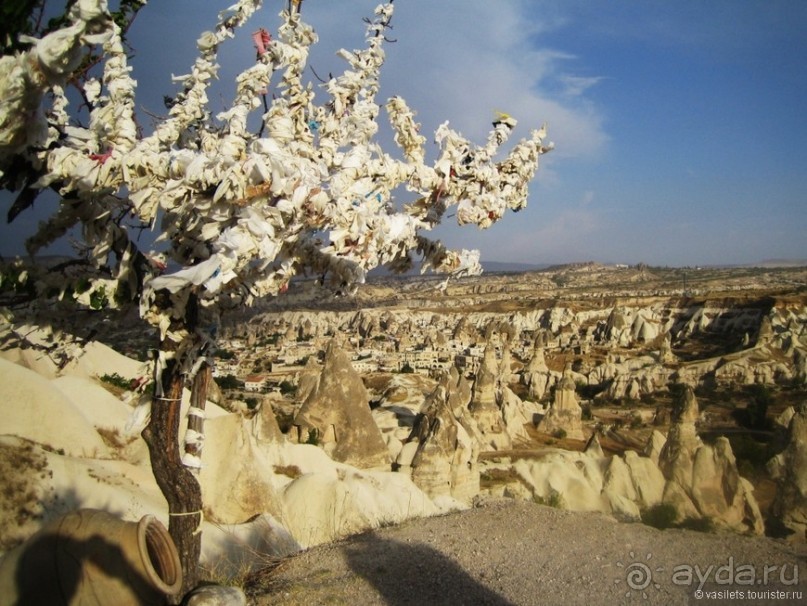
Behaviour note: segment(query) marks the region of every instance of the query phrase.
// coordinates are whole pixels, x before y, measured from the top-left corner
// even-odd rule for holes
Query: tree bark
[[[188,431],[192,430],[202,436],[204,435],[204,413],[210,381],[212,380],[212,371],[211,366],[204,361],[194,377],[191,392],[191,407],[201,411],[202,414],[188,414]],[[191,443],[186,442],[184,446],[185,453],[201,460],[202,452],[203,442]]]
[[[199,575],[198,565],[201,551],[202,494],[200,486],[195,476],[181,461],[179,443],[180,408],[184,380],[174,360],[170,360],[164,370],[162,379],[164,397],[153,399],[150,422],[143,431],[142,435],[148,446],[153,473],[159,487],[169,505],[169,532],[178,550],[183,572],[183,583],[179,594],[170,598],[170,604],[179,604],[183,595],[198,585]]]
[[[156,389],[152,404],[150,421],[142,433],[149,450],[152,471],[156,481],[169,506],[169,532],[177,548],[183,572],[183,582],[180,592],[168,599],[170,604],[179,604],[186,593],[198,585],[201,548],[202,500],[201,488],[194,473],[183,464],[179,436],[181,417],[181,402],[185,378],[179,363],[174,356],[180,344],[170,338],[160,341],[160,351],[165,357],[165,366],[155,380],[162,389]],[[170,328],[175,335],[184,334],[186,339],[192,339],[198,320],[198,307],[196,298],[192,293],[186,304],[184,318],[174,319]],[[169,310],[170,301],[159,301],[158,305]],[[201,397],[206,398],[206,391]]]

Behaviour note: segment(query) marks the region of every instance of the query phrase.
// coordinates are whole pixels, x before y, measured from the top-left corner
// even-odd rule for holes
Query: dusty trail
[[[795,546],[767,538],[673,530],[660,531],[641,524],[620,523],[602,514],[569,512],[520,501],[492,501],[468,512],[412,521],[309,550],[284,562],[276,573],[271,592],[256,598],[257,605],[338,604],[350,605],[459,604],[519,605],[586,604],[803,604],[807,602],[807,545]]]

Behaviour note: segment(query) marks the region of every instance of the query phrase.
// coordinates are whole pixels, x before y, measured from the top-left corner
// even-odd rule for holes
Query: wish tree
[[[478,251],[452,251],[425,235],[452,212],[459,223],[485,228],[526,205],[528,185],[544,152],[546,129],[534,130],[498,161],[496,155],[517,124],[513,117],[499,115],[484,145],[475,145],[443,123],[435,132],[436,160],[427,164],[425,143],[414,114],[403,99],[394,96],[383,105],[398,148],[395,154],[384,151],[377,140],[381,108],[377,101],[386,37],[393,13],[393,2],[378,6],[368,23],[365,49],[337,52],[348,63],[344,72],[318,85],[304,79],[310,47],[318,40],[313,28],[302,20],[299,1],[288,2],[276,33],[258,29],[253,35],[257,55],[254,64],[237,76],[235,97],[224,112],[213,114],[207,94],[217,75],[217,51],[260,7],[258,0],[242,0],[221,13],[215,28],[199,35],[197,59],[171,99],[168,116],[158,122],[151,133],[143,136],[136,121],[136,91],[120,29],[102,0],[80,0],[71,7],[64,26],[38,39],[26,37],[27,49],[0,58],[0,178],[6,187],[19,192],[8,217],[21,213],[42,189],[55,190],[61,202],[26,244],[31,255],[75,228],[80,228],[84,256],[109,275],[95,274],[92,292],[104,292],[104,305],[138,304],[143,318],[158,329],[159,341],[153,365],[155,384],[149,422],[142,434],[149,446],[154,475],[170,507],[169,530],[181,554],[187,589],[197,582],[202,500],[195,472],[201,464],[205,391],[209,375],[208,358],[220,312],[283,293],[296,274],[314,275],[334,291],[349,293],[363,282],[368,271],[380,265],[404,272],[418,262],[421,269],[455,276],[480,272]],[[90,111],[85,125],[73,121],[66,88],[91,48],[100,49],[101,61],[82,78],[82,95]],[[180,399],[185,385],[193,385],[188,430],[180,447]],[[157,236],[150,249],[140,249],[136,235],[145,227]],[[409,192],[409,199],[398,202],[393,193]]]

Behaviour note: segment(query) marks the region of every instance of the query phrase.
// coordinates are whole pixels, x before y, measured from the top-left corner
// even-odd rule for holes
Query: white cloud
[[[533,231],[532,236],[537,244],[532,246],[546,256],[557,256],[559,252],[561,257],[572,258],[581,247],[581,241],[586,237],[597,231],[602,223],[598,212],[582,208],[570,208],[554,216],[550,222],[540,225]]]
[[[573,57],[559,50],[534,46],[537,33],[556,25],[535,17],[529,3],[470,0],[462,2],[435,2],[431,0],[409,0],[396,5],[392,29],[388,35],[398,41],[387,46],[387,63],[382,73],[382,99],[398,93],[417,111],[425,135],[430,136],[441,122],[449,120],[452,126],[474,141],[484,141],[496,110],[505,111],[520,120],[515,138],[526,136],[529,130],[549,121],[551,138],[556,144],[558,154],[565,156],[597,155],[607,140],[599,109],[585,100],[585,90],[596,83],[597,78],[581,78],[565,71]],[[315,27],[321,40],[311,62],[319,74],[342,71],[345,65],[331,58],[337,46],[362,47],[364,28],[360,17],[370,15],[374,3],[311,3],[304,5],[304,15]]]
[[[602,81],[603,77],[585,77],[568,75],[564,75],[560,78],[564,86],[564,94],[571,97],[578,97],[584,94],[588,89]]]

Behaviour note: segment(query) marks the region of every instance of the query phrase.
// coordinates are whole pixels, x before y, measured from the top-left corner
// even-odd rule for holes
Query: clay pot
[[[27,541],[8,553],[0,563],[0,606],[37,604],[83,606],[115,604],[119,606],[165,604],[167,595],[177,594],[182,584],[182,572],[177,550],[165,527],[154,516],[146,515],[138,522],[125,522],[107,512],[85,509],[70,513],[49,523]]]

